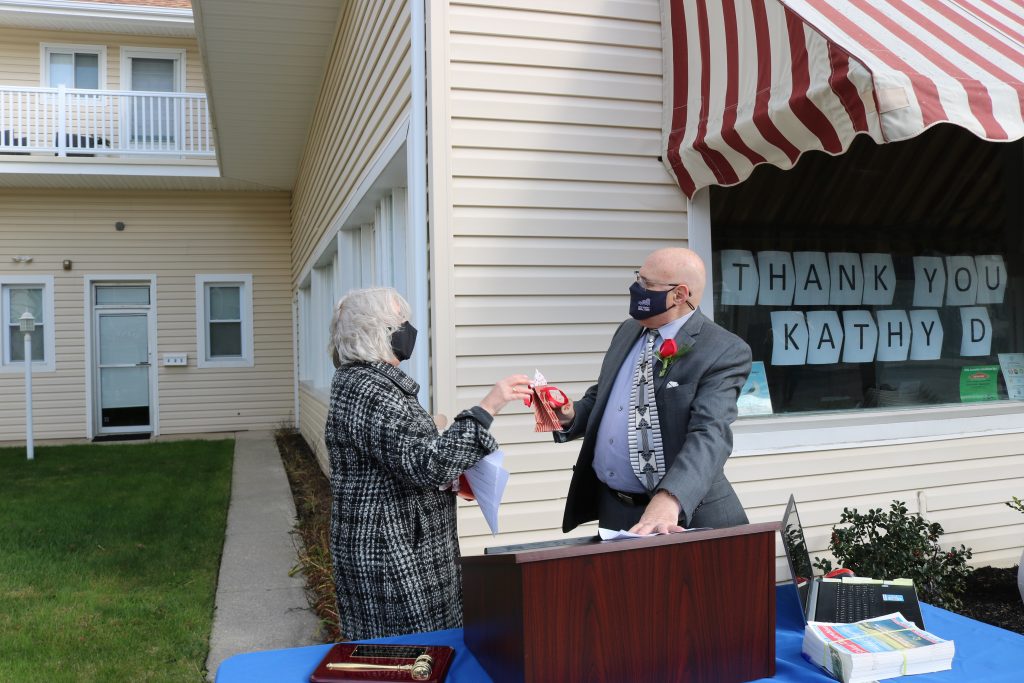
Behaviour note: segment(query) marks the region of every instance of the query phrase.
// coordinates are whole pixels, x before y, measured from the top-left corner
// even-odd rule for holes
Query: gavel
[[[429,680],[432,673],[433,658],[429,655],[423,654],[418,656],[411,664],[396,664],[392,665],[351,662],[335,663],[327,663],[328,670],[363,671],[409,671],[412,680],[420,681]]]

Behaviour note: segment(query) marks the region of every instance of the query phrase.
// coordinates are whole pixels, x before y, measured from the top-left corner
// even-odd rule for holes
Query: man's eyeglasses
[[[639,270],[634,271],[636,280],[644,289],[650,289],[653,287],[668,287],[672,288],[677,287],[682,283],[663,283],[650,281],[640,275]]]

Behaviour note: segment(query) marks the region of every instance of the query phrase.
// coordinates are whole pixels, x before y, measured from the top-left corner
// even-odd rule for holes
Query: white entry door
[[[144,433],[153,432],[151,377],[153,350],[149,332],[152,309],[150,302],[150,288],[148,284],[116,285],[98,284],[94,286],[94,420],[95,434]]]

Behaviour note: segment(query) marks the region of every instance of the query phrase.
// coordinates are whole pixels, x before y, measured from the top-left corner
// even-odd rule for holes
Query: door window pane
[[[240,322],[211,322],[209,328],[209,354],[210,358],[227,357],[242,357],[242,335]]]
[[[100,369],[101,395],[101,409],[137,407],[149,405],[149,389],[148,385],[149,367],[113,367]]]
[[[96,286],[96,305],[133,305],[148,306],[150,302],[150,288],[146,286]]]
[[[132,97],[132,140],[150,143],[158,142],[171,143],[175,141],[178,116],[177,110],[180,105],[172,96],[155,96]],[[174,92],[178,90],[175,76],[177,68],[177,60],[171,59],[131,57],[131,87],[132,91],[157,92]]]
[[[100,364],[105,365],[131,365],[148,361],[148,323],[146,315],[101,315],[99,319],[99,332]]]
[[[132,80],[132,89],[136,91],[161,92],[175,92],[175,70],[176,60],[170,59],[146,58],[131,58]]]

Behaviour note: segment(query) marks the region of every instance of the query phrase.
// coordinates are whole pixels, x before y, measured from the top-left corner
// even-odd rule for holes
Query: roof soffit
[[[339,0],[288,0],[193,0],[197,38],[202,56],[208,96],[214,122],[219,163],[223,176],[290,191],[294,183],[343,2]]]

